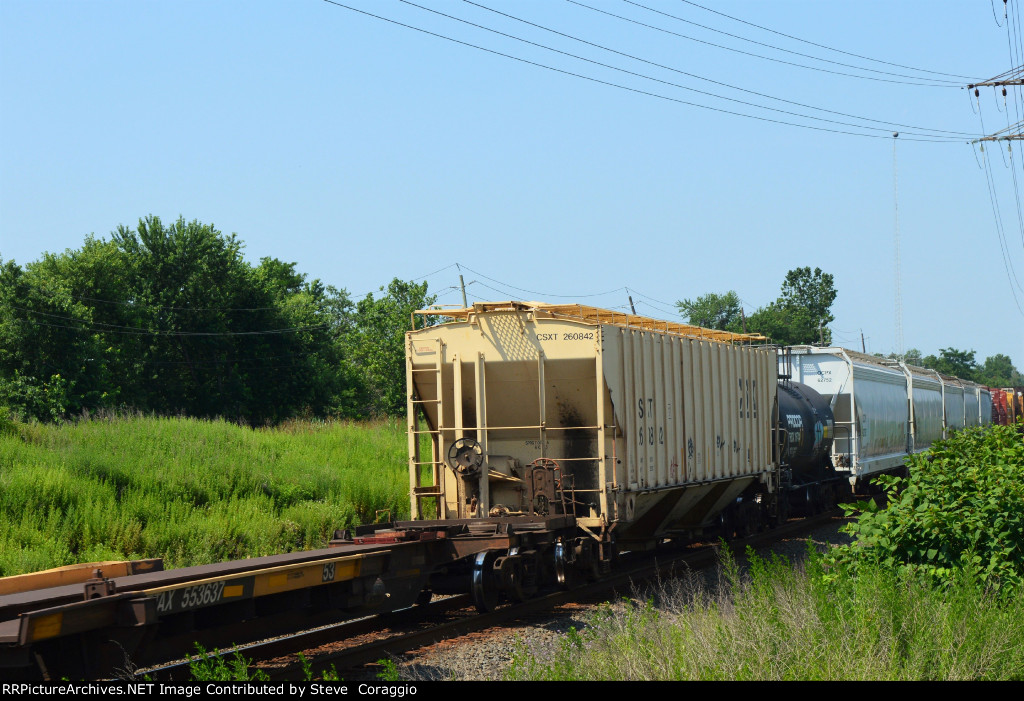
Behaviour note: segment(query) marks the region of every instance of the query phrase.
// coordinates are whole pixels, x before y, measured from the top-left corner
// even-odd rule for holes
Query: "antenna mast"
[[[904,353],[904,347],[902,313],[901,282],[901,264],[898,207],[898,183],[896,141],[898,137],[898,132],[893,132],[893,173],[894,195],[894,223],[895,255],[895,329],[896,355],[902,359]]]

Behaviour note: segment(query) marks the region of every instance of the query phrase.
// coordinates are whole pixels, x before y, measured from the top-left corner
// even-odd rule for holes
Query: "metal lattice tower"
[[[901,264],[898,207],[898,178],[896,144],[898,132],[893,134],[893,172],[894,194],[894,228],[895,250],[895,340],[896,346],[895,351],[897,356],[902,358],[904,354],[904,346],[902,312],[901,279]]]

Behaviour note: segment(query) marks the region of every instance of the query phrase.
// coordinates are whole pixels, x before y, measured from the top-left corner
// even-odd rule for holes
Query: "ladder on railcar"
[[[435,508],[434,518],[444,519],[448,517],[443,488],[443,468],[439,451],[443,421],[442,378],[443,356],[441,342],[438,338],[435,367],[414,368],[411,353],[407,353],[407,401],[411,518],[417,520],[424,518],[424,500],[434,500]],[[423,399],[416,394],[414,379],[416,373],[436,373],[436,399]],[[431,435],[431,460],[422,460],[420,441],[422,435]],[[433,430],[429,428],[427,405],[432,405],[436,407],[437,425]],[[431,484],[422,484],[423,467],[430,465]],[[421,419],[426,429],[420,429]]]

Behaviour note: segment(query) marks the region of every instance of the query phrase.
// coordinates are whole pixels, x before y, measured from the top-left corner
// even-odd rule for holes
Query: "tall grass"
[[[965,576],[943,590],[884,568],[861,569],[855,577],[840,577],[830,582],[820,575],[818,556],[812,556],[807,567],[794,569],[786,561],[753,559],[749,573],[741,576],[734,563],[726,559],[722,581],[712,586],[693,576],[663,582],[640,602],[601,611],[582,632],[572,630],[553,651],[518,650],[509,676],[514,679],[553,680],[905,680],[1024,679],[1024,595],[1019,591],[1012,597],[992,598],[978,582]]]
[[[294,421],[275,428],[250,429],[225,422],[180,418],[129,417],[86,421],[61,425],[6,423],[0,427],[0,575],[5,576],[79,562],[116,558],[163,557],[168,568],[324,546],[335,529],[374,520],[378,511],[389,511],[392,518],[408,516],[407,450],[403,423],[396,420],[367,423]]]

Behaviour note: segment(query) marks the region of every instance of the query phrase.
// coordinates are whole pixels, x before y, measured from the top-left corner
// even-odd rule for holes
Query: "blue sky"
[[[983,88],[977,109],[963,85],[1000,74],[1022,61],[1017,29],[1008,34],[1001,2],[822,2],[794,0],[701,2],[748,25],[680,0],[518,0],[418,0],[420,5],[597,62],[600,66],[473,27],[396,0],[338,0],[348,6],[523,60],[497,55],[317,0],[98,2],[1,0],[0,5],[0,257],[24,264],[150,215],[201,220],[242,237],[249,260],[270,256],[297,263],[300,271],[360,296],[396,278],[426,278],[443,303],[457,303],[459,263],[471,301],[517,298],[621,307],[632,294],[638,312],[666,319],[678,299],[736,289],[749,312],[775,298],[787,269],[815,265],[836,276],[834,336],[843,345],[859,349],[862,329],[870,352],[895,350],[893,129],[902,133],[896,143],[904,347],[975,349],[979,359],[1002,352],[1024,367],[1024,287],[1024,237],[1012,175],[1024,190],[1024,154],[973,150],[970,135],[996,131],[1024,116],[1024,101]],[[723,100],[685,88],[860,126],[850,127]],[[1002,244],[983,163],[987,156],[1002,227]],[[487,7],[533,22],[533,27],[483,8]],[[914,141],[922,132],[949,140]],[[875,134],[873,139],[824,129]]]

